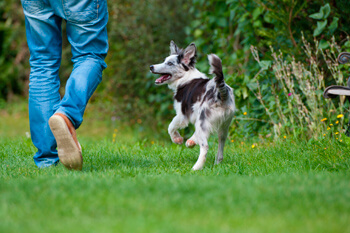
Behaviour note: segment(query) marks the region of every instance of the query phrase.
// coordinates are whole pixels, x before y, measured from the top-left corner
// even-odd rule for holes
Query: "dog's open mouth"
[[[161,74],[161,77],[157,79],[156,79],[155,83],[157,84],[161,84],[170,79],[171,79],[172,76],[169,74]]]

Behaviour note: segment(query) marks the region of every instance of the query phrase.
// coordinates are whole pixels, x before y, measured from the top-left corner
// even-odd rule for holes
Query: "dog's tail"
[[[210,54],[209,56],[208,54],[208,58],[210,66],[210,71],[208,71],[212,74],[215,74],[215,78],[216,86],[219,91],[221,100],[225,102],[228,98],[228,90],[225,83],[223,74],[222,69],[222,64],[221,60],[218,56],[214,54]]]

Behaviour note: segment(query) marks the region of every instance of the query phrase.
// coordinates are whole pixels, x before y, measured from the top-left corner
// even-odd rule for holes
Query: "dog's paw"
[[[181,137],[176,137],[172,139],[173,142],[180,145],[181,144],[183,143],[183,138]]]
[[[198,164],[196,163],[192,168],[193,171],[201,170],[204,166],[204,164]]]
[[[216,159],[214,165],[216,165],[220,164],[223,160],[223,158],[218,158],[220,159]]]
[[[192,148],[197,144],[192,140],[188,139],[186,142],[186,147],[191,148]]]
[[[206,161],[205,157],[199,157],[197,161],[192,168],[193,171],[194,169],[194,171],[203,169],[204,165],[205,165],[205,161]]]

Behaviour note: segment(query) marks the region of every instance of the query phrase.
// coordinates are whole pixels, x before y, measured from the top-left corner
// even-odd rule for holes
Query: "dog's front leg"
[[[195,134],[193,136],[186,141],[186,147],[191,148],[192,148],[196,145],[196,141]]]
[[[183,137],[179,134],[178,129],[186,127],[188,123],[187,122],[182,116],[177,115],[177,116],[174,117],[168,128],[168,132],[170,136],[172,141],[177,144],[182,144],[183,142]]]
[[[192,170],[201,170],[204,166],[205,163],[208,150],[208,144],[207,140],[209,135],[204,133],[198,140],[198,141],[200,148],[200,153],[197,162],[195,164],[192,168]]]
[[[208,142],[209,134],[208,129],[205,125],[204,123],[201,123],[198,121],[195,126],[196,128],[195,134],[194,135],[198,144],[200,147],[200,153],[197,161],[193,167],[192,166],[192,170],[201,170],[204,166],[205,163],[208,150]]]

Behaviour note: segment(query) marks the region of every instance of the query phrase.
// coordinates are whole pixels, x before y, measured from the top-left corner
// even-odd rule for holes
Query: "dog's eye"
[[[167,65],[171,66],[175,65],[171,62],[168,62]]]

